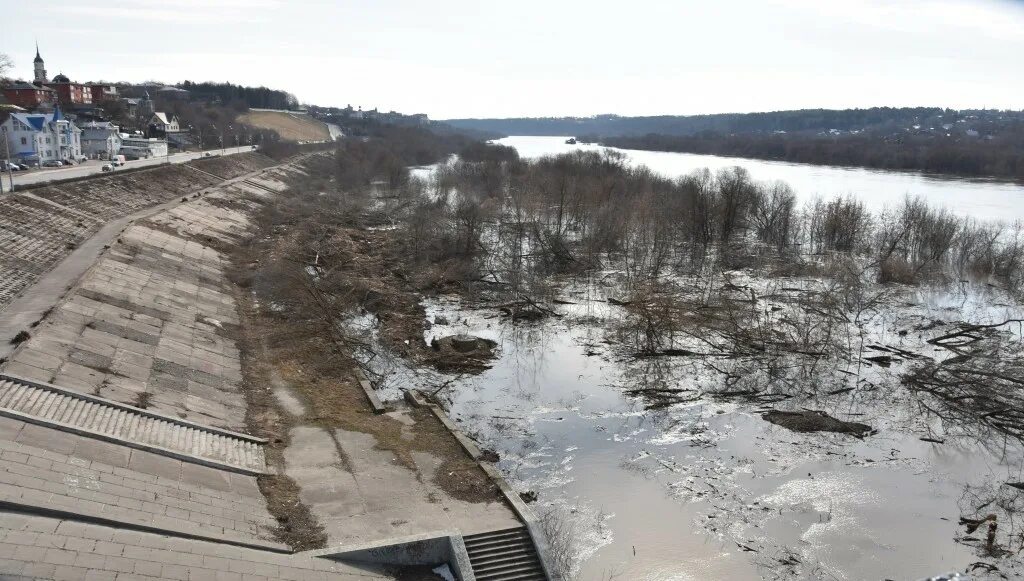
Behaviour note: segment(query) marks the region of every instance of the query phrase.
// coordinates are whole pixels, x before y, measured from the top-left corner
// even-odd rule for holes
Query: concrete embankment
[[[231,282],[230,271],[241,266],[260,212],[303,171],[300,159],[280,166],[255,153],[48,187],[10,197],[0,212],[2,273],[28,272],[9,294],[0,318],[3,335],[25,331],[17,344],[7,342],[0,378],[0,528],[9,532],[0,544],[0,574],[42,578],[101,577],[166,578],[341,579],[392,578],[394,573],[380,564],[425,565],[401,560],[352,558],[351,547],[400,545],[402,539],[452,539],[447,558],[461,579],[474,579],[463,535],[489,546],[491,534],[520,543],[529,542],[517,514],[498,492],[454,493],[442,483],[453,476],[468,482],[488,482],[488,477],[433,411],[401,405],[384,414],[375,413],[357,379],[306,366],[287,348],[297,329],[274,320],[273,306],[254,303],[251,292]],[[475,554],[494,571],[493,556]]]

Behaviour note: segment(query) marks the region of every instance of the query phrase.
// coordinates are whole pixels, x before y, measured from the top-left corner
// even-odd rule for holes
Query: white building
[[[175,133],[180,132],[180,128],[178,118],[172,114],[169,118],[165,112],[154,112],[151,117],[148,124],[150,128],[162,133]]]
[[[20,159],[27,162],[43,162],[53,160],[77,160],[82,157],[81,144],[81,130],[65,118],[58,107],[53,113],[14,113],[0,126],[0,130],[6,139],[12,159]]]
[[[129,159],[146,159],[156,157],[163,157],[168,155],[168,148],[167,141],[154,138],[149,138],[138,136],[128,136],[125,134],[121,134],[121,144],[119,153]]]
[[[121,139],[118,126],[108,122],[90,122],[82,125],[81,145],[83,155],[93,159],[109,159],[120,152],[121,145]]]

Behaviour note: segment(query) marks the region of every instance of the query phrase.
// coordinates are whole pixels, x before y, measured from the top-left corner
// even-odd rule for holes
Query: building
[[[4,119],[6,113],[15,112],[24,112],[25,109],[16,105],[12,104],[2,92],[0,92],[0,119]]]
[[[173,115],[169,116],[163,112],[154,112],[150,118],[148,125],[150,135],[158,135],[163,136],[169,133],[176,133],[180,132],[179,122],[177,117]]]
[[[116,86],[112,84],[102,83],[87,83],[87,86],[91,94],[91,100],[93,104],[100,104],[106,101],[116,100],[118,97],[118,92]]]
[[[44,62],[39,52],[38,42],[37,44],[37,53],[34,60],[34,79],[35,83],[44,83],[48,81],[47,74],[45,69]]]
[[[58,74],[53,80],[43,84],[56,91],[57,99],[60,104],[67,107],[72,107],[92,104],[92,90],[85,84],[72,82],[68,77],[62,74]]]
[[[108,122],[90,122],[81,126],[81,142],[82,154],[92,159],[109,159],[120,152],[122,141],[118,126]]]
[[[82,158],[81,143],[81,130],[63,115],[58,107],[51,113],[13,113],[0,127],[10,149],[11,157],[29,162],[43,162],[53,160],[76,160]]]
[[[7,86],[3,87],[2,92],[10,104],[23,108],[30,109],[45,108],[52,107],[57,101],[57,95],[56,91],[48,87],[42,85],[27,83],[23,81],[17,81]]]
[[[163,157],[168,155],[168,148],[167,141],[153,138],[148,138],[140,136],[127,136],[122,133],[119,153],[129,159],[146,159],[156,157]]]

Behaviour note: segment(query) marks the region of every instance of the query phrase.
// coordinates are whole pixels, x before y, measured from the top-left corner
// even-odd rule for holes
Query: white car
[[[101,166],[101,171],[105,172],[114,171],[114,165],[113,165],[109,163]]]

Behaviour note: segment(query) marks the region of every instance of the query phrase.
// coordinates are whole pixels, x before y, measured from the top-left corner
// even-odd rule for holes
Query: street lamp
[[[5,155],[6,163],[10,184],[9,192],[14,192],[13,170],[11,164],[9,148],[9,143],[7,137],[7,128],[3,126],[3,139],[5,147]],[[2,178],[0,178],[0,194],[3,190],[2,185]]]

